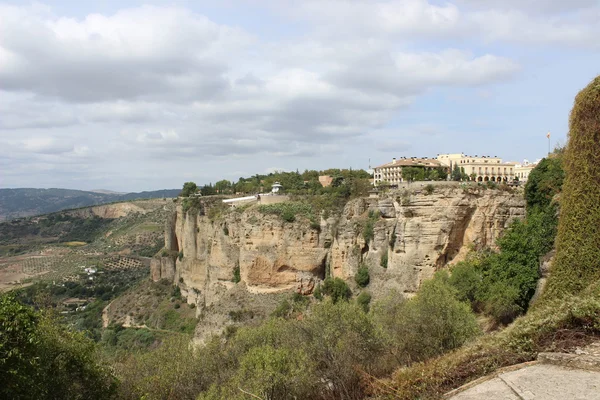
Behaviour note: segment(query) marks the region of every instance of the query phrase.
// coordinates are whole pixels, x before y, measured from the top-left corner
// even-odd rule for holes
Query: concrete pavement
[[[596,343],[583,349],[579,349],[574,353],[541,353],[536,363],[527,363],[510,371],[492,376],[480,383],[471,384],[448,394],[447,398],[454,400],[485,400],[490,399],[513,400],[548,400],[552,399],[577,400],[600,400],[600,343]]]

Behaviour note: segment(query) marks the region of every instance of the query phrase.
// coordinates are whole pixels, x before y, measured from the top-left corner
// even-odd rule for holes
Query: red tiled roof
[[[432,167],[440,167],[445,166],[436,159],[428,158],[402,158],[391,162],[375,167],[375,169],[390,167],[395,166],[405,167],[409,166]]]

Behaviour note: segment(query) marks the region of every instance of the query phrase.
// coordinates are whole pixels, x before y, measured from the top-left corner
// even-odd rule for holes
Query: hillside
[[[126,194],[96,191],[86,191],[54,188],[48,189],[23,188],[15,189],[0,189],[0,221],[5,221],[21,217],[25,217],[50,213],[66,209],[77,208],[114,202],[134,200],[134,199],[167,198],[176,197],[180,191],[179,189],[169,189]]]

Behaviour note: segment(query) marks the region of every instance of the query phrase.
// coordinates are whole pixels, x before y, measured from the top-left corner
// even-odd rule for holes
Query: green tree
[[[561,191],[565,175],[562,165],[562,158],[558,152],[551,156],[543,159],[538,164],[530,173],[525,188],[525,196],[528,210],[538,207],[545,207],[549,206],[554,196]]]
[[[0,382],[0,398],[15,399],[109,399],[115,391],[116,383],[109,371],[99,363],[94,343],[80,332],[73,332],[58,323],[50,314],[39,312],[18,302],[12,295],[1,295],[0,300]]]
[[[462,175],[460,167],[459,168],[458,164],[455,164],[452,170],[451,177],[452,180],[455,181],[461,181],[462,177]]]
[[[337,303],[341,300],[348,300],[351,296],[351,291],[345,281],[339,278],[326,278],[323,283],[320,287],[320,294],[327,295],[331,297],[333,303]],[[315,298],[317,295],[315,293]]]
[[[179,196],[184,197],[188,197],[196,193],[198,190],[196,183],[192,182],[185,182],[183,186],[182,190]]]
[[[225,180],[221,180],[215,183],[215,190],[220,194],[227,193],[231,193],[232,185],[231,181]]]
[[[600,279],[600,220],[600,154],[598,150],[600,143],[600,75],[576,96],[569,123],[569,139],[564,155],[564,168],[566,174],[560,200],[560,213],[556,243],[556,253],[548,283],[548,289],[546,293],[548,297],[577,293],[591,283]]]

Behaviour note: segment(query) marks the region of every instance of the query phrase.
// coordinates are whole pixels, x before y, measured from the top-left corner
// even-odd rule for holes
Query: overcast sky
[[[546,132],[552,132],[552,144],[566,142],[569,114],[575,94],[600,72],[600,0],[408,0],[388,1],[362,0],[166,1],[72,1],[31,2],[0,1],[0,187],[54,187],[132,191],[175,188],[190,180],[200,184],[278,170],[341,168],[367,168],[403,156],[432,156],[446,152],[496,156],[515,161],[540,158],[547,152]]]

